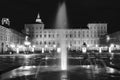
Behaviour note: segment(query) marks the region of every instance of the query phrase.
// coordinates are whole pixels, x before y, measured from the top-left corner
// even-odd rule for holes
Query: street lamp
[[[107,42],[110,41],[110,36],[109,35],[105,36],[108,38],[106,38]]]
[[[83,53],[86,53],[87,50],[86,47],[83,47],[82,50]]]
[[[55,44],[53,45],[54,49],[56,49],[56,45]]]
[[[32,47],[32,51],[33,53],[35,49],[35,45],[33,45]]]
[[[57,52],[60,53],[61,52],[61,48],[57,48]]]
[[[28,46],[31,44],[29,41],[25,41],[24,43],[27,47]]]
[[[15,44],[11,44],[10,46],[11,48],[15,48]]]

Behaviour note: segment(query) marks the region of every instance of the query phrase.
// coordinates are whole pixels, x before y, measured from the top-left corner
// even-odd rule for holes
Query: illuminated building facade
[[[2,25],[0,25],[0,52],[3,52],[8,50],[8,46],[9,48],[11,44],[17,45],[18,44],[22,44],[24,39],[24,38],[23,34],[20,33],[15,30],[14,30],[10,28],[4,27],[7,25],[8,27],[10,25],[9,20],[8,18],[3,18],[2,21]],[[6,22],[6,20],[7,20],[7,21]],[[5,26],[4,25],[5,23]]]
[[[60,34],[61,33],[63,34],[62,37],[63,38],[65,42],[68,47],[75,48],[75,49],[79,48],[83,46],[83,44],[86,44],[88,46],[94,46],[99,45],[99,37],[103,35],[107,34],[107,24],[105,23],[91,23],[87,25],[89,27],[86,29],[46,29],[45,30],[44,25],[41,19],[40,18],[39,13],[36,20],[36,23],[34,24],[25,24],[25,30],[26,32],[30,37],[32,44],[35,44],[36,45],[36,49],[42,49],[44,47],[49,49],[54,47],[55,45],[59,47],[59,43],[60,45],[58,38],[59,40]]]

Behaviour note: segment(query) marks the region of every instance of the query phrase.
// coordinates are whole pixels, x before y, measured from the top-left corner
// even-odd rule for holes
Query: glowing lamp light
[[[114,44],[111,44],[110,47],[114,47]]]
[[[53,45],[54,48],[56,48],[56,45]]]
[[[32,50],[33,53],[35,51],[33,47]]]
[[[46,60],[50,59],[46,56],[45,59]]]
[[[25,41],[24,43],[25,45],[29,45],[32,44],[28,41]]]
[[[96,44],[96,47],[98,47],[98,44]]]
[[[35,48],[35,45],[33,45],[33,48]]]
[[[107,68],[107,73],[114,73],[115,71],[115,69],[108,67]]]
[[[107,41],[111,40],[110,39],[109,35],[108,37],[107,35]]]
[[[83,47],[82,50],[83,53],[86,53],[87,50],[86,47]]]
[[[13,44],[11,44],[10,47],[14,48],[16,46]]]
[[[61,48],[57,48],[57,52],[60,53],[61,52]]]
[[[42,53],[44,53],[44,48],[42,48]]]
[[[99,48],[99,53],[102,53],[102,47]]]
[[[17,47],[16,52],[19,53],[19,48],[18,49]]]
[[[47,46],[49,45],[45,45],[45,48],[49,47]]]
[[[89,43],[88,45],[87,43],[87,47],[90,47]]]
[[[23,48],[23,46],[21,45],[16,46],[19,48]]]
[[[68,49],[69,48],[72,46],[68,45]]]

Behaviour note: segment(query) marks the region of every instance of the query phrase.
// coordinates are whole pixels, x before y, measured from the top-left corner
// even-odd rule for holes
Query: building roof
[[[40,14],[38,13],[36,20],[37,23],[42,23],[42,20],[40,18]]]

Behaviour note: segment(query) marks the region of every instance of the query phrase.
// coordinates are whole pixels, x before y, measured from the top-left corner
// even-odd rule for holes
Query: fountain
[[[67,27],[67,17],[66,12],[67,14],[66,9],[66,5],[64,1],[60,6],[59,4],[59,7],[56,19],[55,25],[56,29],[61,29],[60,32],[59,31],[60,37],[56,40],[58,40],[60,45],[59,46],[61,50],[60,55],[60,60],[61,70],[67,70],[67,50],[65,40],[64,31],[62,29],[66,29]]]

